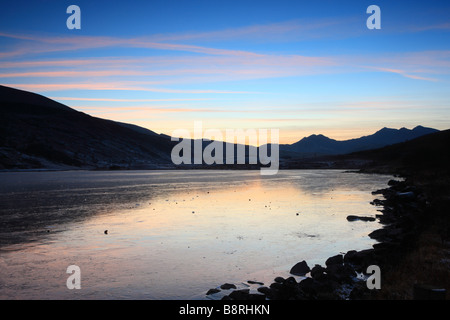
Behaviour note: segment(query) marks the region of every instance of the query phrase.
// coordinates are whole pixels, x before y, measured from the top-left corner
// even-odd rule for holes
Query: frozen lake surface
[[[259,171],[206,170],[120,171],[6,172],[0,173],[0,299],[204,299],[207,290],[225,283],[237,283],[249,280],[259,281],[269,285],[276,276],[288,276],[289,269],[299,261],[306,260],[311,267],[316,263],[322,264],[330,256],[353,249],[360,250],[368,248],[376,242],[367,236],[371,231],[380,228],[379,222],[346,221],[347,215],[375,216],[377,208],[369,203],[375,198],[370,192],[386,187],[391,176],[359,174],[335,170],[284,170],[273,176],[261,176]],[[65,283],[70,275],[65,272],[69,265],[78,265],[81,271],[81,289],[69,290]]]

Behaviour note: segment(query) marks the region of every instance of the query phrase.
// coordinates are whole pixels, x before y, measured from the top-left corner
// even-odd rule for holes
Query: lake
[[[73,171],[51,172],[0,172],[0,299],[205,299],[205,292],[224,283],[240,283],[250,280],[259,281],[269,285],[276,276],[289,276],[289,269],[299,261],[306,260],[311,268],[316,263],[323,265],[328,257],[354,249],[359,250],[370,248],[376,241],[366,236],[372,231],[381,227],[378,222],[346,221],[348,215],[376,216],[377,208],[369,203],[375,198],[370,192],[386,187],[391,176],[362,174],[340,170],[283,170],[272,176],[261,176],[258,170],[163,170],[159,171]],[[68,290],[65,282],[70,275],[66,271],[69,265],[79,266],[81,273],[81,289]]]

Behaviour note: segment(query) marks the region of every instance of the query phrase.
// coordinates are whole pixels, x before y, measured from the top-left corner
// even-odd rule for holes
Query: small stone
[[[215,288],[211,288],[213,289],[209,289],[206,294],[207,295],[208,295],[220,292],[222,290]]]
[[[277,283],[282,283],[286,280],[282,277],[279,276],[277,277],[273,280]]]
[[[256,281],[250,280],[246,281],[250,284],[253,284],[264,285],[264,283]]]
[[[226,284],[222,284],[220,287],[220,288],[225,290],[232,289],[236,289],[236,286],[234,284],[224,283]]]
[[[349,215],[348,217],[347,215],[347,220],[350,221],[358,221],[358,220],[367,222],[368,221],[373,221],[377,220],[373,217],[357,216],[353,215]]]

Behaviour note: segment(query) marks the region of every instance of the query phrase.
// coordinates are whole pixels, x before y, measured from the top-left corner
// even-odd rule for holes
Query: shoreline
[[[344,254],[338,254],[327,259],[324,266],[320,265],[309,266],[306,260],[301,261],[291,268],[289,277],[285,278],[279,276],[268,286],[256,281],[247,281],[248,285],[243,283],[248,288],[243,288],[230,283],[206,291],[205,297],[227,290],[221,300],[377,300],[389,298],[403,298],[391,285],[396,281],[391,279],[396,270],[414,250],[418,250],[418,242],[424,232],[435,220],[432,206],[435,199],[431,199],[426,189],[430,186],[429,182],[422,188],[410,177],[393,174],[394,177],[400,177],[405,180],[389,180],[387,188],[372,191],[372,196],[382,195],[384,199],[374,199],[371,204],[381,208],[380,214],[375,215],[383,227],[372,231],[368,236],[379,242],[368,249],[358,251],[350,250]],[[420,282],[416,280],[402,280],[411,283],[405,284],[393,284],[399,287],[406,285],[408,293],[407,299],[445,299],[449,284],[441,283],[428,283],[424,280]],[[382,286],[378,289],[368,289],[367,280],[371,273],[367,274],[367,268],[372,265],[379,266]],[[351,223],[360,218],[365,221],[366,217],[348,216],[347,220]],[[360,169],[360,173],[386,174],[386,172],[366,172]],[[383,291],[386,286],[383,279],[390,279],[387,288]],[[295,276],[304,277],[300,281],[296,280]],[[260,286],[255,288],[255,283]]]

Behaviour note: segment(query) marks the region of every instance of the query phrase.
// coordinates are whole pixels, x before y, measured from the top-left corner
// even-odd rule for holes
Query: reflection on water
[[[375,242],[366,235],[379,227],[377,222],[347,222],[346,215],[375,215],[377,209],[368,203],[373,199],[371,191],[385,187],[390,176],[366,175],[335,170],[297,170],[281,171],[275,176],[261,176],[258,171],[198,171],[70,172],[46,172],[2,173],[0,187],[0,298],[53,299],[199,299],[205,291],[222,283],[255,280],[270,284],[275,276],[284,275],[297,262],[304,259],[311,265],[324,262],[329,256],[352,249],[367,249]],[[73,264],[81,268],[81,290],[69,290],[66,286],[66,268]]]

